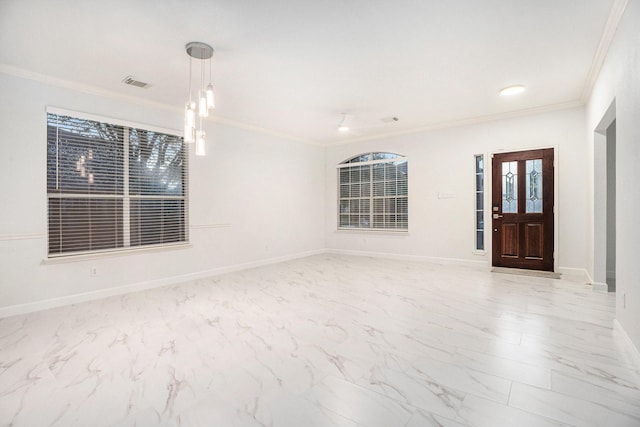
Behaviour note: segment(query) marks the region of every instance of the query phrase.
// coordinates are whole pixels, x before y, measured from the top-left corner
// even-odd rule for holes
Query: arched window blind
[[[349,159],[338,165],[338,229],[347,229],[396,230],[405,232],[408,228],[408,171],[406,158],[398,154],[382,152],[372,152],[359,155]]]
[[[47,184],[48,206],[48,256],[53,257],[181,243],[187,242],[187,155],[182,137],[135,126],[130,126],[48,112],[47,117]]]

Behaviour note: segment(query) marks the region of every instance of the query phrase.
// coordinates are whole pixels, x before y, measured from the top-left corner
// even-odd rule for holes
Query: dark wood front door
[[[554,229],[553,209],[554,203],[554,178],[553,165],[554,153],[553,148],[509,153],[494,154],[492,166],[492,249],[493,266],[553,271]]]

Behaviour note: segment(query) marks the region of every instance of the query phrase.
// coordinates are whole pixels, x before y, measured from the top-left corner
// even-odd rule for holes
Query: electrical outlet
[[[90,277],[94,277],[98,275],[98,272],[97,267],[93,266],[91,267],[90,268]]]

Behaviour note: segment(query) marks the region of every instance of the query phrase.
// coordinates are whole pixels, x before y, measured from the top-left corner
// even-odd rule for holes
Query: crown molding
[[[135,104],[167,111],[183,113],[182,108],[172,105],[149,100],[139,97],[126,95],[94,86],[67,80],[5,64],[0,63],[0,73],[41,83],[52,86],[75,91],[87,94]],[[302,138],[258,126],[229,119],[219,116],[211,115],[204,120],[211,122],[249,131],[293,141],[315,146],[321,146],[323,145],[315,141]]]
[[[607,20],[597,48],[593,58],[591,66],[584,85],[581,97],[582,102],[586,103],[590,97],[591,93],[605,60],[612,42],[629,0],[614,0]]]
[[[376,135],[359,137],[335,142],[326,143],[325,146],[336,146],[366,141],[393,137],[437,130],[467,126],[502,120],[506,119],[522,117],[575,108],[583,106],[584,102],[581,100],[567,102],[507,112],[489,115],[479,116],[465,119],[442,122],[420,127],[399,131]]]

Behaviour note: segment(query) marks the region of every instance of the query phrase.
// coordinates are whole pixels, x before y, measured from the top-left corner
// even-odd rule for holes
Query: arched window
[[[338,229],[347,229],[393,230],[404,231],[408,230],[408,196],[407,159],[403,156],[398,154],[385,152],[370,152],[356,156],[344,161],[338,165]]]

